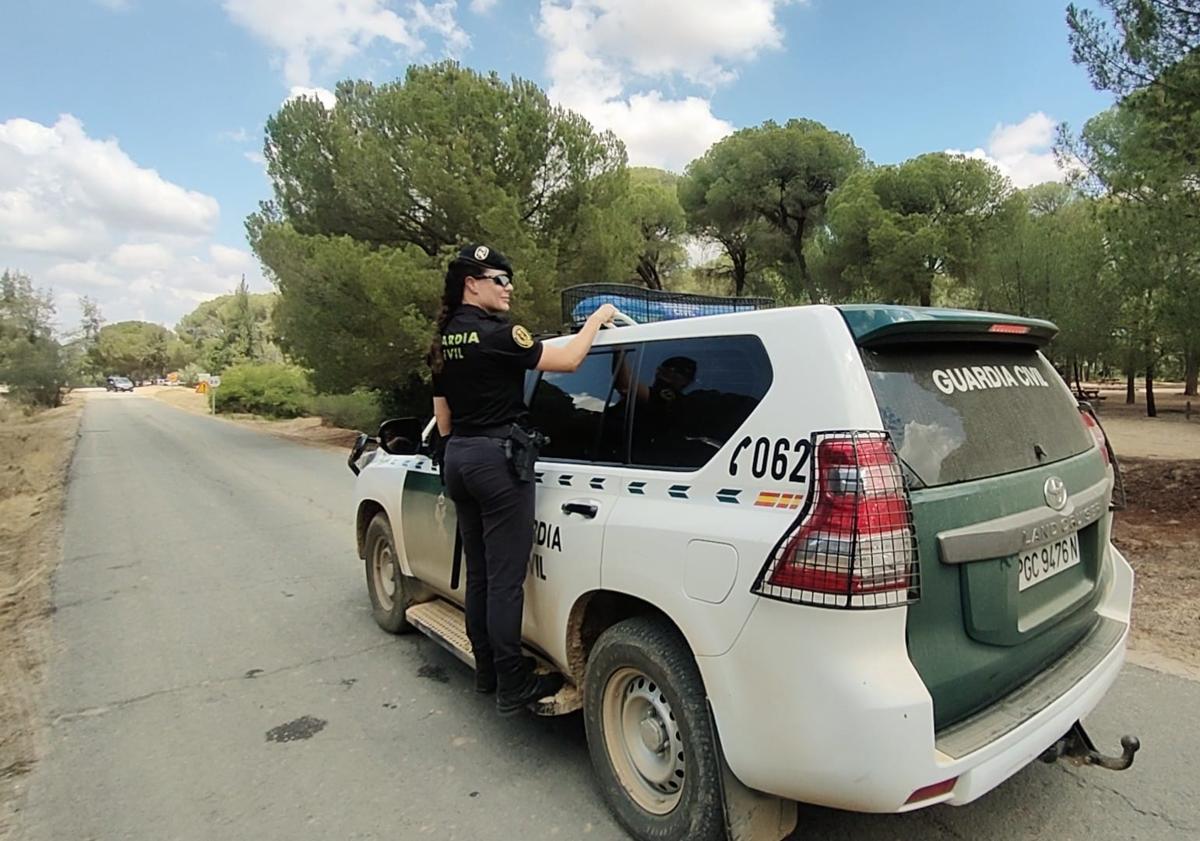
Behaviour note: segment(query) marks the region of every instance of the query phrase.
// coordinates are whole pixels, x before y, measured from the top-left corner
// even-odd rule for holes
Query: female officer
[[[532,548],[534,517],[534,482],[518,480],[505,455],[513,425],[528,426],[528,414],[523,397],[525,370],[571,372],[583,362],[601,326],[611,321],[617,310],[609,303],[600,307],[571,341],[563,346],[544,346],[523,327],[511,325],[504,315],[509,309],[513,282],[513,268],[505,256],[481,244],[464,247],[447,267],[441,312],[429,359],[434,373],[434,412],[440,434],[448,437],[443,470],[449,495],[455,503],[466,566],[466,624],[476,663],[476,689],[481,692],[497,691],[498,713],[512,716],[539,699],[556,693],[563,683],[561,674],[537,675],[521,652],[523,585]]]

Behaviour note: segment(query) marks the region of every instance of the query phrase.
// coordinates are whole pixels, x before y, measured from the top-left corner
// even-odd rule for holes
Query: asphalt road
[[[218,420],[192,415],[136,395],[97,395],[88,402],[70,477],[63,560],[54,586],[56,650],[48,670],[44,756],[31,775],[19,836],[31,839],[473,839],[624,839],[594,790],[580,717],[499,719],[471,687],[469,672],[421,636],[389,637],[373,625],[353,539],[352,478],[340,453],[299,445]],[[866,816],[802,806],[797,839],[1175,839],[1200,837],[1200,684],[1130,666],[1088,725],[1111,748],[1120,732],[1135,731],[1145,745],[1133,770],[1121,773],[1035,764],[971,807],[937,807],[905,816]]]

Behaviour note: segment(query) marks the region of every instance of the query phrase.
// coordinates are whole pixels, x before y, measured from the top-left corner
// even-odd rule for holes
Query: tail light
[[[1120,466],[1113,448],[1091,406],[1087,404],[1081,403],[1079,408],[1083,422],[1100,452],[1106,466],[1113,470],[1113,487],[1109,504],[1111,510],[1123,510],[1126,506],[1126,493]]]
[[[919,594],[919,570],[911,507],[897,456],[885,432],[840,432],[818,434],[815,441],[814,490],[798,521],[784,535],[756,580],[753,593],[786,601],[834,607],[867,608],[895,606],[915,602]]]
[[[1083,410],[1081,414],[1084,424],[1092,436],[1104,459],[1106,465],[1111,464],[1108,443],[1104,432],[1096,419],[1089,411]]]

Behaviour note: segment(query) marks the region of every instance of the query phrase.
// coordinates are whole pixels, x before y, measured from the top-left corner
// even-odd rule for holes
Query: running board
[[[436,599],[409,607],[404,614],[410,624],[473,669],[475,665],[470,643],[465,630],[465,615],[461,608],[441,599]],[[537,715],[548,716],[564,715],[582,708],[582,695],[575,685],[568,682],[556,695],[538,704],[533,710]],[[537,660],[539,672],[556,671],[551,664],[535,652],[526,649],[525,653]]]

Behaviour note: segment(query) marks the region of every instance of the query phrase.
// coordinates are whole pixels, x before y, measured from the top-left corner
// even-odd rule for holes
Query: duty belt
[[[486,427],[470,428],[465,430],[455,429],[451,432],[451,437],[467,438],[478,437],[483,437],[501,439],[506,439],[511,436],[513,424],[511,423],[504,424]]]

